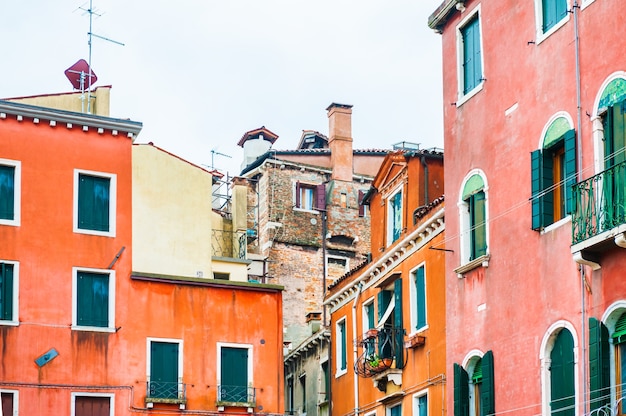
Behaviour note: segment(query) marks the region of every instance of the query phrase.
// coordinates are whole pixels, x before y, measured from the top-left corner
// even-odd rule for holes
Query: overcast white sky
[[[353,105],[352,128],[355,148],[388,148],[399,140],[421,143],[423,147],[443,147],[442,126],[441,38],[427,27],[427,19],[442,0],[151,0],[93,0],[93,10],[102,15],[93,19],[93,33],[121,42],[124,46],[93,38],[92,67],[99,79],[95,86],[112,85],[111,116],[142,122],[144,127],[136,142],[151,142],[197,164],[212,165],[211,150],[229,155],[231,159],[217,155],[213,159],[215,168],[237,174],[244,152],[236,144],[244,132],[264,125],[279,136],[274,149],[294,149],[304,128],[329,133],[325,108],[333,102]],[[0,12],[0,33],[3,40],[0,74],[0,98],[72,91],[64,71],[79,59],[88,59],[89,16],[78,8],[89,8],[89,0],[3,0]]]

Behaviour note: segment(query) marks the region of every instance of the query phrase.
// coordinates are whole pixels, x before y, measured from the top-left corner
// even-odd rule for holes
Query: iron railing
[[[151,381],[147,381],[147,401],[153,400],[182,401],[186,401],[186,384],[177,382]]]
[[[212,230],[212,236],[211,240],[212,246],[212,256],[217,257],[222,257],[240,259],[246,259],[246,252],[247,244],[245,232],[237,232],[221,230]]]
[[[254,387],[241,386],[223,385],[218,385],[217,392],[218,394],[217,399],[218,403],[220,402],[237,403],[245,403],[251,407],[255,407],[256,399],[256,392]]]
[[[613,228],[626,223],[626,161],[572,186],[575,207],[572,217],[572,238],[573,244],[579,243]]]
[[[403,344],[403,340],[405,332],[403,328],[384,327],[379,329],[371,329],[361,338],[356,340],[357,346],[361,351],[354,366],[355,373],[363,377],[372,377],[391,368],[403,369],[406,361],[406,356]]]

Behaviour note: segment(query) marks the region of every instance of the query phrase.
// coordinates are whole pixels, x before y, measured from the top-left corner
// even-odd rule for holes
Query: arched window
[[[455,363],[453,367],[454,373],[454,416],[481,416],[495,413],[494,378],[494,364],[492,351],[487,351],[482,357],[478,356],[473,356],[467,361],[466,368],[459,364]]]
[[[532,228],[537,230],[547,226],[563,218],[572,212],[572,192],[571,187],[576,181],[576,139],[575,132],[572,127],[572,119],[565,113],[557,113],[548,123],[544,129],[539,149],[532,152],[531,157]]]
[[[540,349],[543,414],[547,414],[559,416],[575,416],[578,391],[577,373],[578,365],[576,352],[578,345],[573,325],[566,321],[558,321],[546,332]]]
[[[459,203],[461,228],[462,237],[461,238],[461,265],[466,264],[487,255],[488,251],[487,194],[487,188],[485,179],[483,173],[476,170],[467,176],[463,184]]]

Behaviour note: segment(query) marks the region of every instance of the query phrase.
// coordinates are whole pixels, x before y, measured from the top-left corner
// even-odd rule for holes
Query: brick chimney
[[[351,182],[353,177],[353,156],[351,126],[352,105],[333,103],[327,108],[329,123],[329,145],[331,153],[332,179]]]

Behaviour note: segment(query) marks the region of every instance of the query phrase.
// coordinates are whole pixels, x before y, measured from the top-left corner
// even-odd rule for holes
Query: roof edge
[[[440,33],[442,32],[442,28],[446,23],[448,19],[455,9],[457,4],[463,5],[466,0],[444,0],[442,4],[429,16],[428,21],[428,26],[432,29]]]

